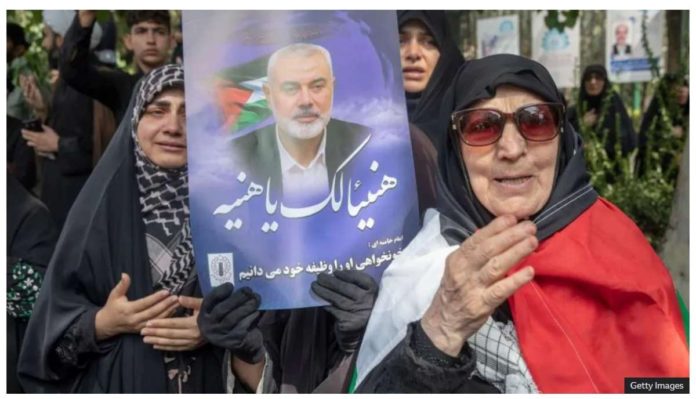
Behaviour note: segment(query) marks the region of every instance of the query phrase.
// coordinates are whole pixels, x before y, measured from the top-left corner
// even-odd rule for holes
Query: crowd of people
[[[345,270],[319,275],[310,290],[329,305],[315,308],[261,311],[262,296],[250,289],[222,283],[203,296],[196,269],[190,222],[183,56],[168,11],[128,11],[123,42],[132,55],[136,73],[130,75],[115,67],[116,30],[113,21],[97,21],[96,11],[44,11],[43,47],[49,56],[50,80],[42,82],[21,61],[30,46],[20,25],[8,23],[7,179],[8,211],[7,296],[8,392],[159,393],[428,393],[543,393],[624,392],[624,377],[689,377],[688,337],[670,273],[633,222],[592,188],[582,141],[599,137],[611,159],[637,152],[637,168],[642,174],[657,166],[677,174],[673,153],[652,151],[656,140],[668,138],[678,148],[688,134],[688,81],[666,74],[644,116],[638,134],[603,65],[589,65],[583,73],[578,98],[568,103],[544,66],[523,56],[499,55],[464,61],[443,11],[398,11],[401,65],[420,208],[420,231],[388,268],[379,283],[361,270]],[[279,112],[273,80],[293,70],[275,64],[296,57],[314,60],[322,81],[333,82],[330,57],[318,46],[303,44],[280,48],[269,63],[267,96],[274,115]],[[275,129],[280,147],[287,141],[280,123]],[[321,103],[301,106],[321,114]],[[283,185],[300,183],[282,178]]]

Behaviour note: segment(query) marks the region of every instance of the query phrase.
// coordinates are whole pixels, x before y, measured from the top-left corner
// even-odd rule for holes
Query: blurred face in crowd
[[[168,59],[170,49],[174,44],[174,39],[166,25],[161,24],[153,21],[145,21],[134,24],[131,28],[129,33],[124,38],[124,43],[126,47],[134,53],[134,59],[142,71],[145,72],[165,64]]]
[[[403,77],[404,90],[409,93],[417,93],[423,91],[426,87],[430,79],[440,57],[440,53],[434,38],[424,23],[418,20],[410,20],[405,23],[399,28],[400,44],[400,54]]]
[[[45,50],[50,52],[55,46],[55,35],[51,28],[48,26],[44,24],[43,31],[42,46]]]
[[[677,101],[679,105],[685,105],[687,102],[689,98],[689,87],[686,85],[680,85],[682,86],[678,86],[676,89],[675,88]]]
[[[619,45],[625,45],[627,40],[628,30],[628,26],[624,24],[620,24],[616,27],[615,32],[615,36],[616,44]]]
[[[63,41],[63,37],[57,34],[48,26],[44,24],[42,42],[42,48],[49,52],[60,49],[62,46]]]
[[[26,51],[26,47],[23,45],[19,45],[15,44],[15,42],[8,38],[7,41],[7,61],[8,63],[12,62],[15,58],[22,56]]]
[[[326,125],[330,121],[332,107],[334,80],[329,63],[324,54],[320,52],[315,52],[308,56],[304,56],[297,54],[288,54],[279,56],[270,71],[268,83],[264,87],[264,92],[275,118],[280,135],[297,140],[303,140],[315,138],[322,134]]]
[[[476,197],[485,208],[494,215],[512,214],[519,219],[525,219],[541,210],[548,200],[552,190],[559,144],[559,135],[549,141],[537,142],[526,140],[520,133],[513,120],[507,120],[500,138],[493,144],[481,146],[472,146],[461,142],[461,151],[473,191]],[[524,90],[511,86],[502,86],[497,89],[494,98],[480,101],[469,108],[492,108],[507,113],[511,113],[524,106],[545,102],[540,98]]]
[[[14,43],[11,39],[7,38],[7,44],[6,51],[8,63],[13,59],[15,46],[14,47]]]
[[[606,82],[601,75],[594,73],[590,73],[584,82],[585,90],[590,96],[596,96],[600,94],[603,90]]]
[[[146,106],[137,126],[137,136],[140,146],[147,157],[158,166],[165,168],[180,168],[187,164],[187,149],[184,90],[177,88],[172,88],[163,91],[150,103]]]

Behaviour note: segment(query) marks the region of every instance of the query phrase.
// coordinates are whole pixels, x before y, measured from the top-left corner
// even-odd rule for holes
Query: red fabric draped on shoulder
[[[532,265],[535,269],[535,280],[515,293],[509,301],[523,356],[540,390],[547,393],[624,392],[624,377],[689,377],[689,357],[681,315],[672,280],[665,266],[633,222],[612,204],[600,198],[572,223],[540,244],[539,249],[514,268]]]

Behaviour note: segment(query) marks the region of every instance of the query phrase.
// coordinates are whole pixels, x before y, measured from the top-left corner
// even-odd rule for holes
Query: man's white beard
[[[310,123],[303,123],[290,118],[283,118],[277,121],[278,125],[283,132],[293,138],[303,140],[315,138],[323,132],[330,119],[329,114],[320,114],[317,119]]]

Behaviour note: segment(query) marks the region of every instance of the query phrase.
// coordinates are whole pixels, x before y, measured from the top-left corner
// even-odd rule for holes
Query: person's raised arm
[[[60,76],[74,89],[102,103],[116,113],[120,104],[116,89],[116,85],[121,78],[122,72],[104,68],[98,69],[89,59],[91,37],[96,17],[96,11],[79,10],[76,15],[64,38],[59,64]]]

